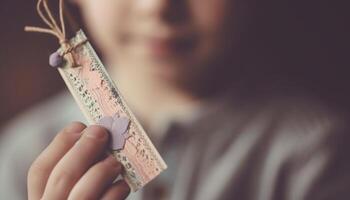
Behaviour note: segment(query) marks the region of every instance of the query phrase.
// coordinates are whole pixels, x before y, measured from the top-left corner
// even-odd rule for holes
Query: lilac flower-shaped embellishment
[[[106,128],[111,134],[111,148],[114,150],[119,150],[123,149],[127,138],[129,137],[128,131],[128,128],[130,121],[127,117],[121,116],[123,117],[119,117],[115,115],[116,116],[111,117],[109,116],[101,118],[98,123],[99,124]]]

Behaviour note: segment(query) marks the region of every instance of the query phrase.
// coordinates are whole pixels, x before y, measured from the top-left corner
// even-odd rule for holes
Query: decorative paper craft
[[[50,29],[34,27],[26,27],[25,30],[30,31],[48,33],[54,35],[58,38],[61,45],[57,52],[53,53],[50,57],[49,61],[51,65],[57,68],[74,98],[90,124],[100,124],[106,127],[112,134],[112,139],[111,150],[116,159],[121,162],[124,167],[122,175],[124,179],[129,185],[132,191],[136,191],[161,173],[167,166],[155,148],[142,127],[128,107],[114,83],[108,74],[105,68],[87,39],[82,30],[78,31],[75,37],[70,40],[66,40],[63,16],[63,0],[60,0],[60,21],[61,27],[58,26],[49,9],[46,0],[38,0],[37,9],[40,16]],[[47,13],[43,14],[42,9]]]
[[[123,149],[126,141],[130,135],[128,133],[128,128],[130,121],[128,118],[115,116],[113,117],[104,117],[100,119],[99,124],[105,127],[112,135],[111,149],[114,150],[119,150]]]

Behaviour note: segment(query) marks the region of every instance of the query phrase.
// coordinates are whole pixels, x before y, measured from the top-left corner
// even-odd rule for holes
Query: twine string
[[[63,51],[59,54],[62,56],[68,55],[69,60],[72,64],[74,67],[76,64],[72,51],[79,46],[86,42],[86,40],[83,41],[73,46],[69,43],[66,37],[66,32],[64,16],[64,4],[63,0],[59,0],[59,21],[60,27],[54,17],[54,16],[51,11],[48,4],[48,0],[38,0],[36,7],[37,11],[38,14],[43,21],[48,27],[49,28],[45,28],[34,26],[25,26],[25,31],[28,32],[35,32],[49,34],[54,36],[57,38],[60,45]]]

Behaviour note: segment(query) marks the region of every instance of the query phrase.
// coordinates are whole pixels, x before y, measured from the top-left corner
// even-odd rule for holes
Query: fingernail
[[[127,197],[129,194],[131,190],[129,186],[126,182],[127,181],[123,180],[120,182],[120,185],[124,190],[125,191],[123,196],[122,199],[128,198]]]
[[[86,137],[97,139],[99,139],[103,138],[107,135],[106,131],[100,128],[93,126],[92,126],[87,129],[86,130],[85,135],[86,133]]]

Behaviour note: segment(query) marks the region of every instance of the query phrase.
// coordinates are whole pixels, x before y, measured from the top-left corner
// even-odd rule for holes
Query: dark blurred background
[[[31,33],[24,32],[24,25],[44,26],[41,20],[38,16],[35,9],[37,0],[2,0],[0,4],[0,21],[2,25],[0,35],[0,87],[1,91],[0,106],[0,128],[21,112],[40,102],[62,90],[65,86],[57,71],[48,65],[48,56],[58,48],[58,44],[55,38],[45,34]]]
[[[349,12],[347,2],[327,0],[312,1],[304,0],[267,0],[265,1],[256,1],[256,6],[259,11],[256,15],[257,20],[251,33],[249,43],[246,48],[246,60],[253,58],[258,62],[263,62],[265,66],[271,66],[272,71],[267,70],[265,75],[274,79],[281,79],[293,87],[300,87],[341,110],[349,110],[350,95],[349,90],[350,53],[349,40]],[[42,101],[65,88],[64,84],[56,70],[48,66],[48,56],[58,48],[57,41],[52,37],[43,34],[25,33],[22,28],[26,25],[42,25],[35,10],[36,0],[2,0],[0,4],[0,93],[0,127],[24,110]],[[262,49],[269,49],[269,53],[261,53]]]

